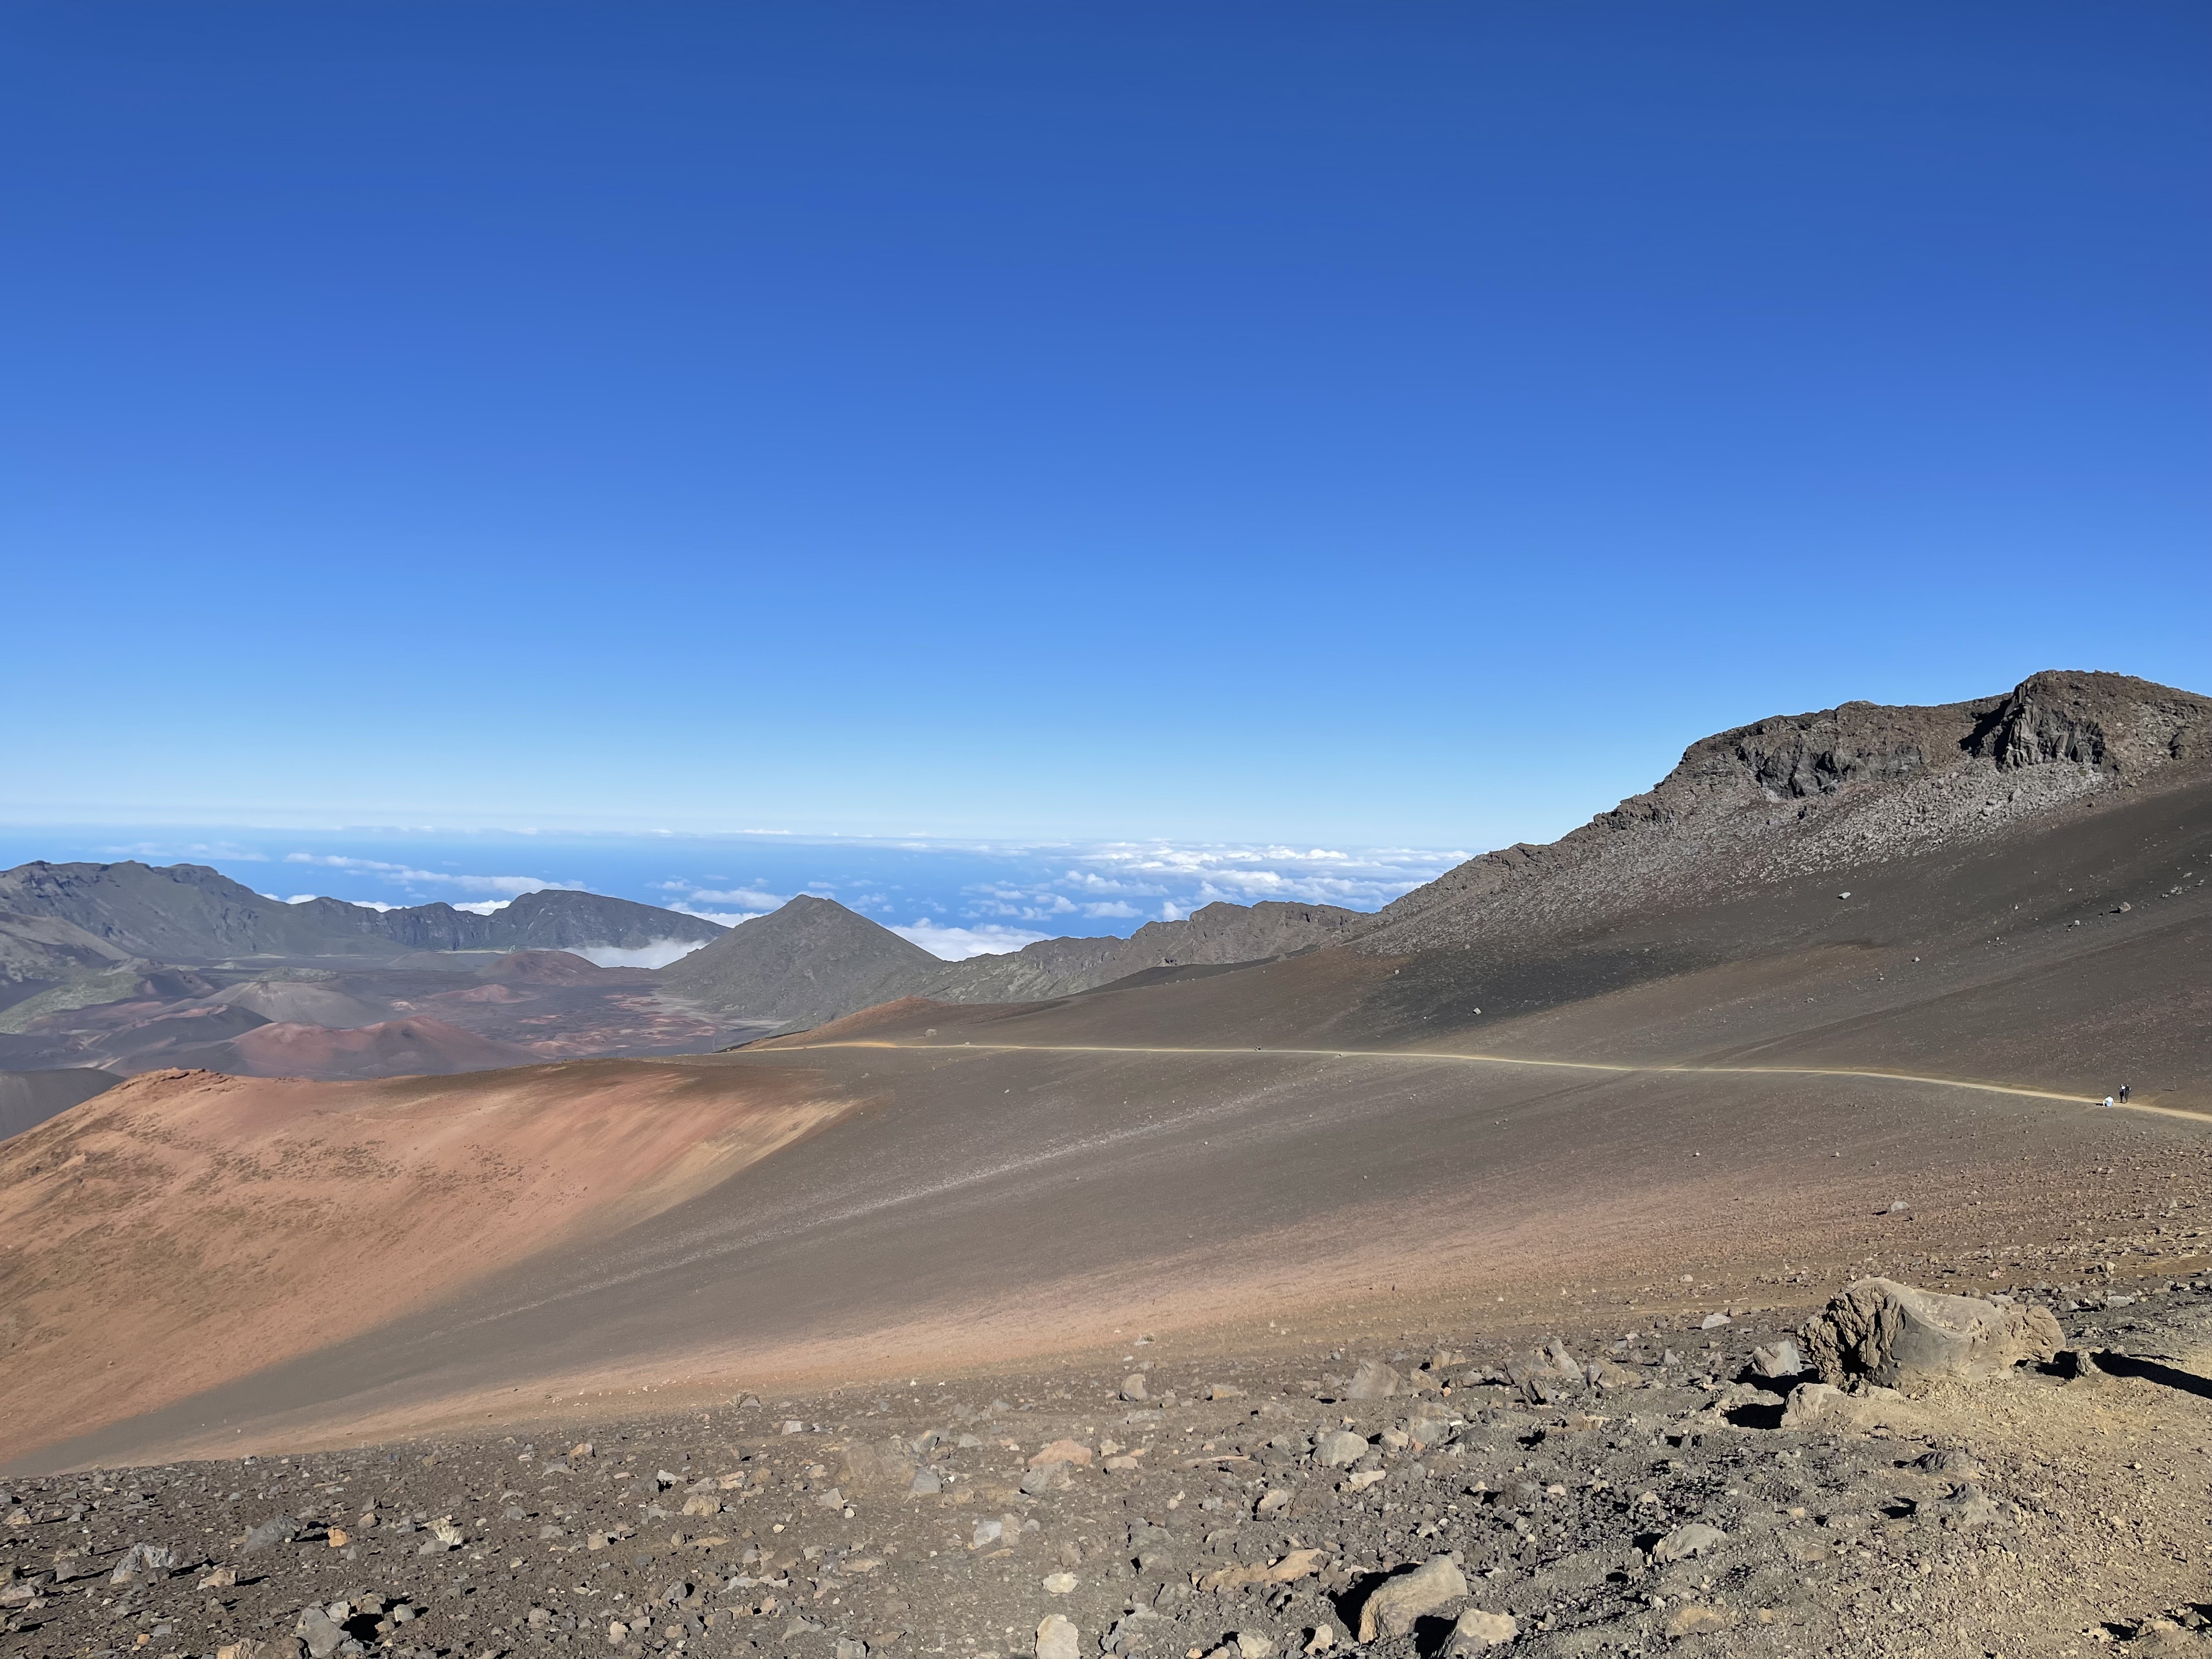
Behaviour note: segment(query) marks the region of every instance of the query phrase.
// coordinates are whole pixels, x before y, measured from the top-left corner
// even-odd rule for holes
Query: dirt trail
[[[963,1040],[956,1045],[857,1039],[812,1043],[779,1042],[777,1050],[848,1048],[944,1051],[951,1047],[1001,1052],[1065,1054],[1145,1054],[1185,1056],[1262,1054],[1301,1059],[1352,1059],[1454,1063],[1588,1072],[1622,1075],[1650,1073],[1730,1076],[1828,1077],[1903,1082],[2094,1107],[2100,1103],[2079,1094],[1965,1079],[1862,1068],[1640,1064],[1543,1059],[1453,1051],[1395,1049],[1316,1048],[1255,1045],[1249,1048],[1153,1045],[996,1043]],[[2117,1103],[2115,1109],[2207,1121],[2208,1114],[2131,1102]]]

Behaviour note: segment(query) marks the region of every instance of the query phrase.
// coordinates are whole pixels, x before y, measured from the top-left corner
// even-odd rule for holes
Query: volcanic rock
[[[2040,1305],[2000,1304],[1975,1298],[1931,1292],[1882,1278],[1869,1278],[1853,1283],[1808,1322],[1802,1334],[1812,1365],[1832,1385],[1857,1375],[1881,1386],[1912,1391],[1938,1381],[1978,1382],[2003,1373],[2025,1360],[2049,1360],[2063,1340],[2053,1316]]]

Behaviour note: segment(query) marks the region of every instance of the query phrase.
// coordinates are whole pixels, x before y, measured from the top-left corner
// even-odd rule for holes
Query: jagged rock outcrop
[[[1925,708],[1853,702],[1807,714],[1771,718],[1693,743],[1668,777],[1552,844],[1522,844],[1480,855],[1397,900],[1349,933],[1360,948],[1385,955],[1465,945],[1491,936],[1602,920],[1633,909],[1708,899],[1739,888],[1925,851],[1948,842],[1985,836],[2112,789],[2200,778],[2212,759],[2212,699],[2118,674],[2052,671],[2036,674],[2001,696]]]

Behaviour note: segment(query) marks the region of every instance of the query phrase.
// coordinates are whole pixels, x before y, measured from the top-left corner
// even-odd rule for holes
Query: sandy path
[[[1066,1054],[1139,1054],[1182,1056],[1262,1054],[1301,1059],[1367,1059],[1405,1062],[1450,1063],[1575,1071],[1623,1075],[1651,1073],[1729,1076],[1825,1077],[1912,1083],[1998,1095],[2055,1101],[2078,1106],[2096,1107],[2100,1102],[2073,1093],[1965,1079],[1863,1068],[1644,1064],[1541,1059],[1486,1054],[1429,1050],[1310,1048],[1255,1045],[1249,1048],[1155,1045],[998,1043],[963,1041],[957,1045],[854,1039],[822,1042],[779,1042],[777,1050],[847,1048],[945,1051],[948,1046],[997,1052]],[[2204,1121],[2208,1114],[2127,1101],[2115,1109]]]

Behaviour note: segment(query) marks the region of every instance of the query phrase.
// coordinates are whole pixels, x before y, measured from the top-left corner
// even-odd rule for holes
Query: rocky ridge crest
[[[1996,836],[2022,823],[2113,790],[2191,781],[2212,764],[2212,699],[2118,674],[2049,670],[1996,696],[1935,707],[1892,707],[1857,702],[1806,714],[1771,718],[1693,743],[1666,779],[1552,844],[1520,844],[1477,857],[1401,897],[1349,933],[1358,948],[1382,955],[1464,945],[1498,932],[1597,921],[1623,913],[1931,850],[1940,845]]]

